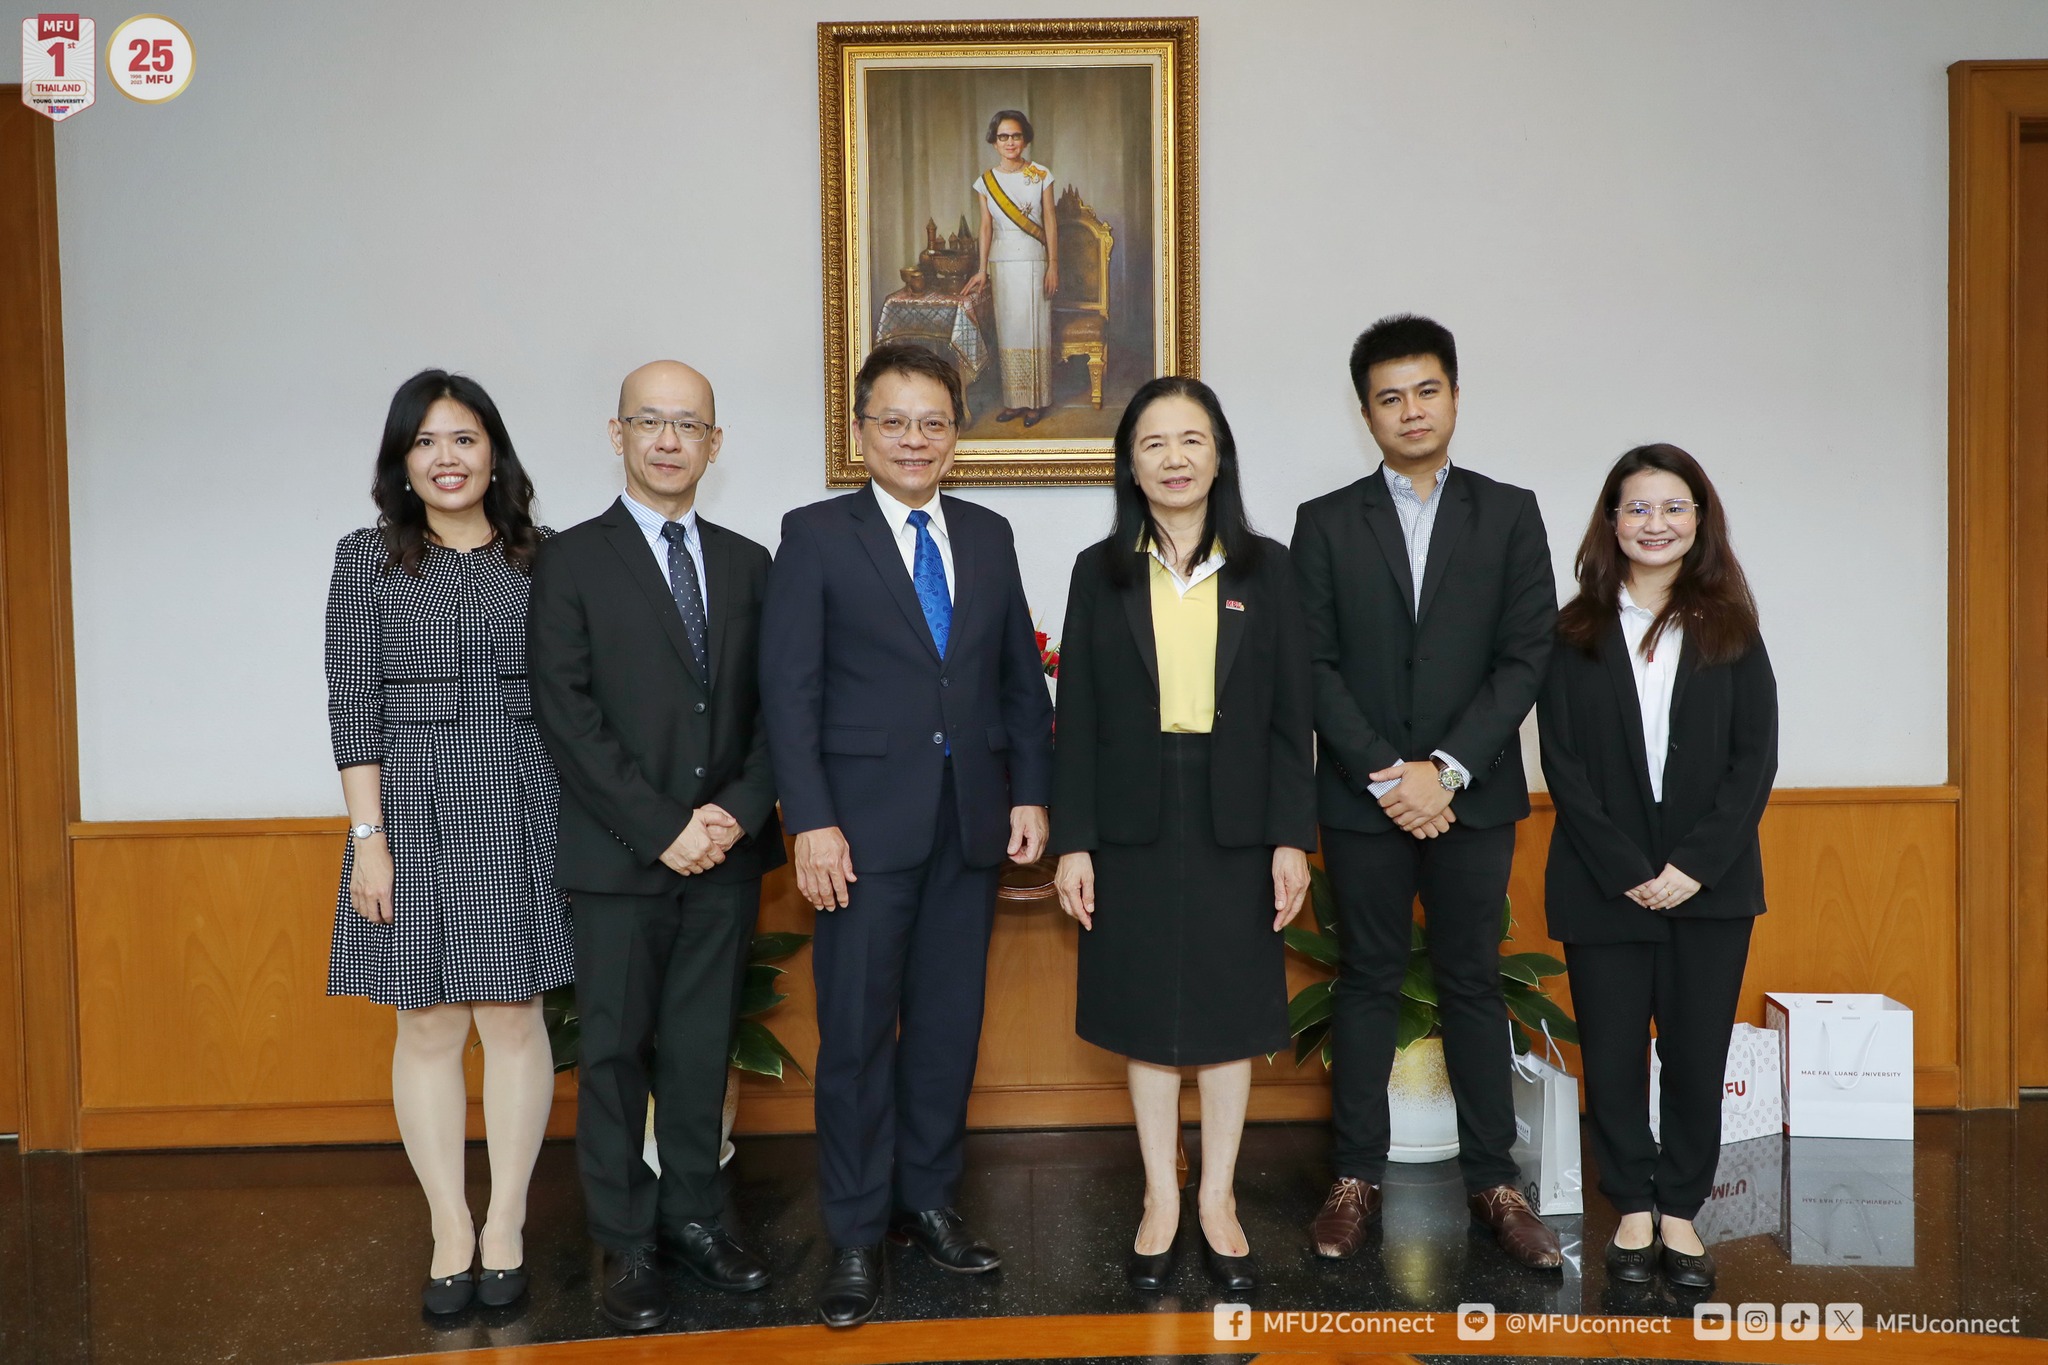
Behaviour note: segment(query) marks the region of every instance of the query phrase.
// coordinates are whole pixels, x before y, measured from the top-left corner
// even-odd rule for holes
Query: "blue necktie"
[[[662,533],[667,542],[667,557],[671,590],[685,630],[698,677],[708,690],[710,682],[707,641],[707,621],[701,587],[694,562],[686,549],[686,527],[679,522],[664,522]]]
[[[950,635],[951,605],[942,559],[929,530],[930,515],[924,509],[910,512],[907,520],[918,530],[913,562],[912,578],[920,605],[941,658],[945,656]]]

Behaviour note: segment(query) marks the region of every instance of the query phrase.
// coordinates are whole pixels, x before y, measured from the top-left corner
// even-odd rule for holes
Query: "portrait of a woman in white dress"
[[[1059,287],[1057,225],[1054,209],[1054,178],[1050,169],[1029,159],[1027,154],[1034,137],[1031,121],[1023,111],[1003,108],[991,118],[985,140],[995,148],[999,161],[972,184],[980,205],[979,247],[981,267],[964,288],[969,295],[991,287],[1003,404],[995,419],[1034,426],[1049,414],[1052,402],[1051,302]]]

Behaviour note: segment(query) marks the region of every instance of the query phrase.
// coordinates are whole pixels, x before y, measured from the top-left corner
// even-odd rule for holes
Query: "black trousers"
[[[1748,917],[1724,919],[1670,917],[1668,941],[1564,945],[1580,1036],[1591,1146],[1602,1192],[1622,1214],[1654,1210],[1691,1220],[1710,1192],[1718,1161],[1726,1061],[1754,920]],[[1649,1131],[1647,1053],[1652,1019],[1656,1024],[1661,1073],[1661,1150]]]
[[[1418,839],[1404,832],[1368,833],[1323,827],[1322,846],[1338,909],[1340,964],[1332,995],[1334,1169],[1337,1175],[1381,1182],[1389,1148],[1388,1083],[1395,1051],[1399,993],[1410,955],[1414,902],[1420,894],[1437,989],[1446,1065],[1457,1109],[1461,1172],[1469,1193],[1518,1181],[1512,1154],[1515,1126],[1509,1063],[1509,1030],[1499,975],[1500,924],[1516,837],[1513,824],[1483,829],[1454,824],[1437,839]]]
[[[572,892],[580,1026],[577,1149],[591,1237],[613,1250],[654,1243],[658,1227],[671,1229],[720,1215],[723,1200],[718,1167],[722,1105],[739,993],[758,911],[760,880],[713,883],[690,877],[673,896],[646,896]],[[655,1135],[661,1170],[658,1182],[642,1158],[650,1082],[655,1100]]]
[[[967,1104],[976,1064],[983,1012],[987,958],[999,868],[970,868],[963,859],[952,770],[948,764],[934,818],[938,829],[931,857],[920,868],[884,873],[856,871],[847,907],[817,916],[812,948],[820,1043],[815,1070],[814,1103],[820,1166],[820,1201],[828,1236],[837,1248],[877,1243],[885,1233],[891,1206],[920,1212],[955,1204],[962,1173]]]

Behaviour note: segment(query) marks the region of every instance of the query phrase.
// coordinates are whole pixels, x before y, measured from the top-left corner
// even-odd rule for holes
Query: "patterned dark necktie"
[[[908,521],[916,527],[917,538],[913,562],[912,578],[920,605],[941,659],[945,656],[950,635],[951,605],[942,559],[929,529],[930,515],[922,509],[909,512]]]
[[[698,677],[708,690],[710,683],[707,638],[707,620],[702,592],[695,564],[686,547],[686,528],[681,522],[664,522],[662,533],[667,542],[667,560],[671,590],[686,633]]]

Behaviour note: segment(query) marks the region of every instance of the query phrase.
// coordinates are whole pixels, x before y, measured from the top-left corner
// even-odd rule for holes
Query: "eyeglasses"
[[[1660,511],[1666,520],[1673,523],[1689,522],[1698,514],[1700,503],[1687,499],[1674,499],[1655,504],[1641,501],[1631,501],[1612,510],[1624,521],[1633,524],[1646,522],[1654,511]]]
[[[951,419],[933,415],[929,415],[916,420],[914,424],[924,437],[933,440],[943,440],[956,430],[956,423]],[[878,418],[862,414],[861,420],[873,423],[890,440],[899,440],[908,433],[913,424],[912,419],[897,415]]]
[[[994,141],[999,143],[1009,141],[1021,142],[1025,141],[1024,135],[1020,133],[999,133],[995,135]]]
[[[706,440],[714,429],[713,425],[694,419],[666,419],[648,415],[638,415],[617,419],[644,437],[652,438],[657,436],[665,426],[672,426],[679,440],[689,444],[699,444]]]

